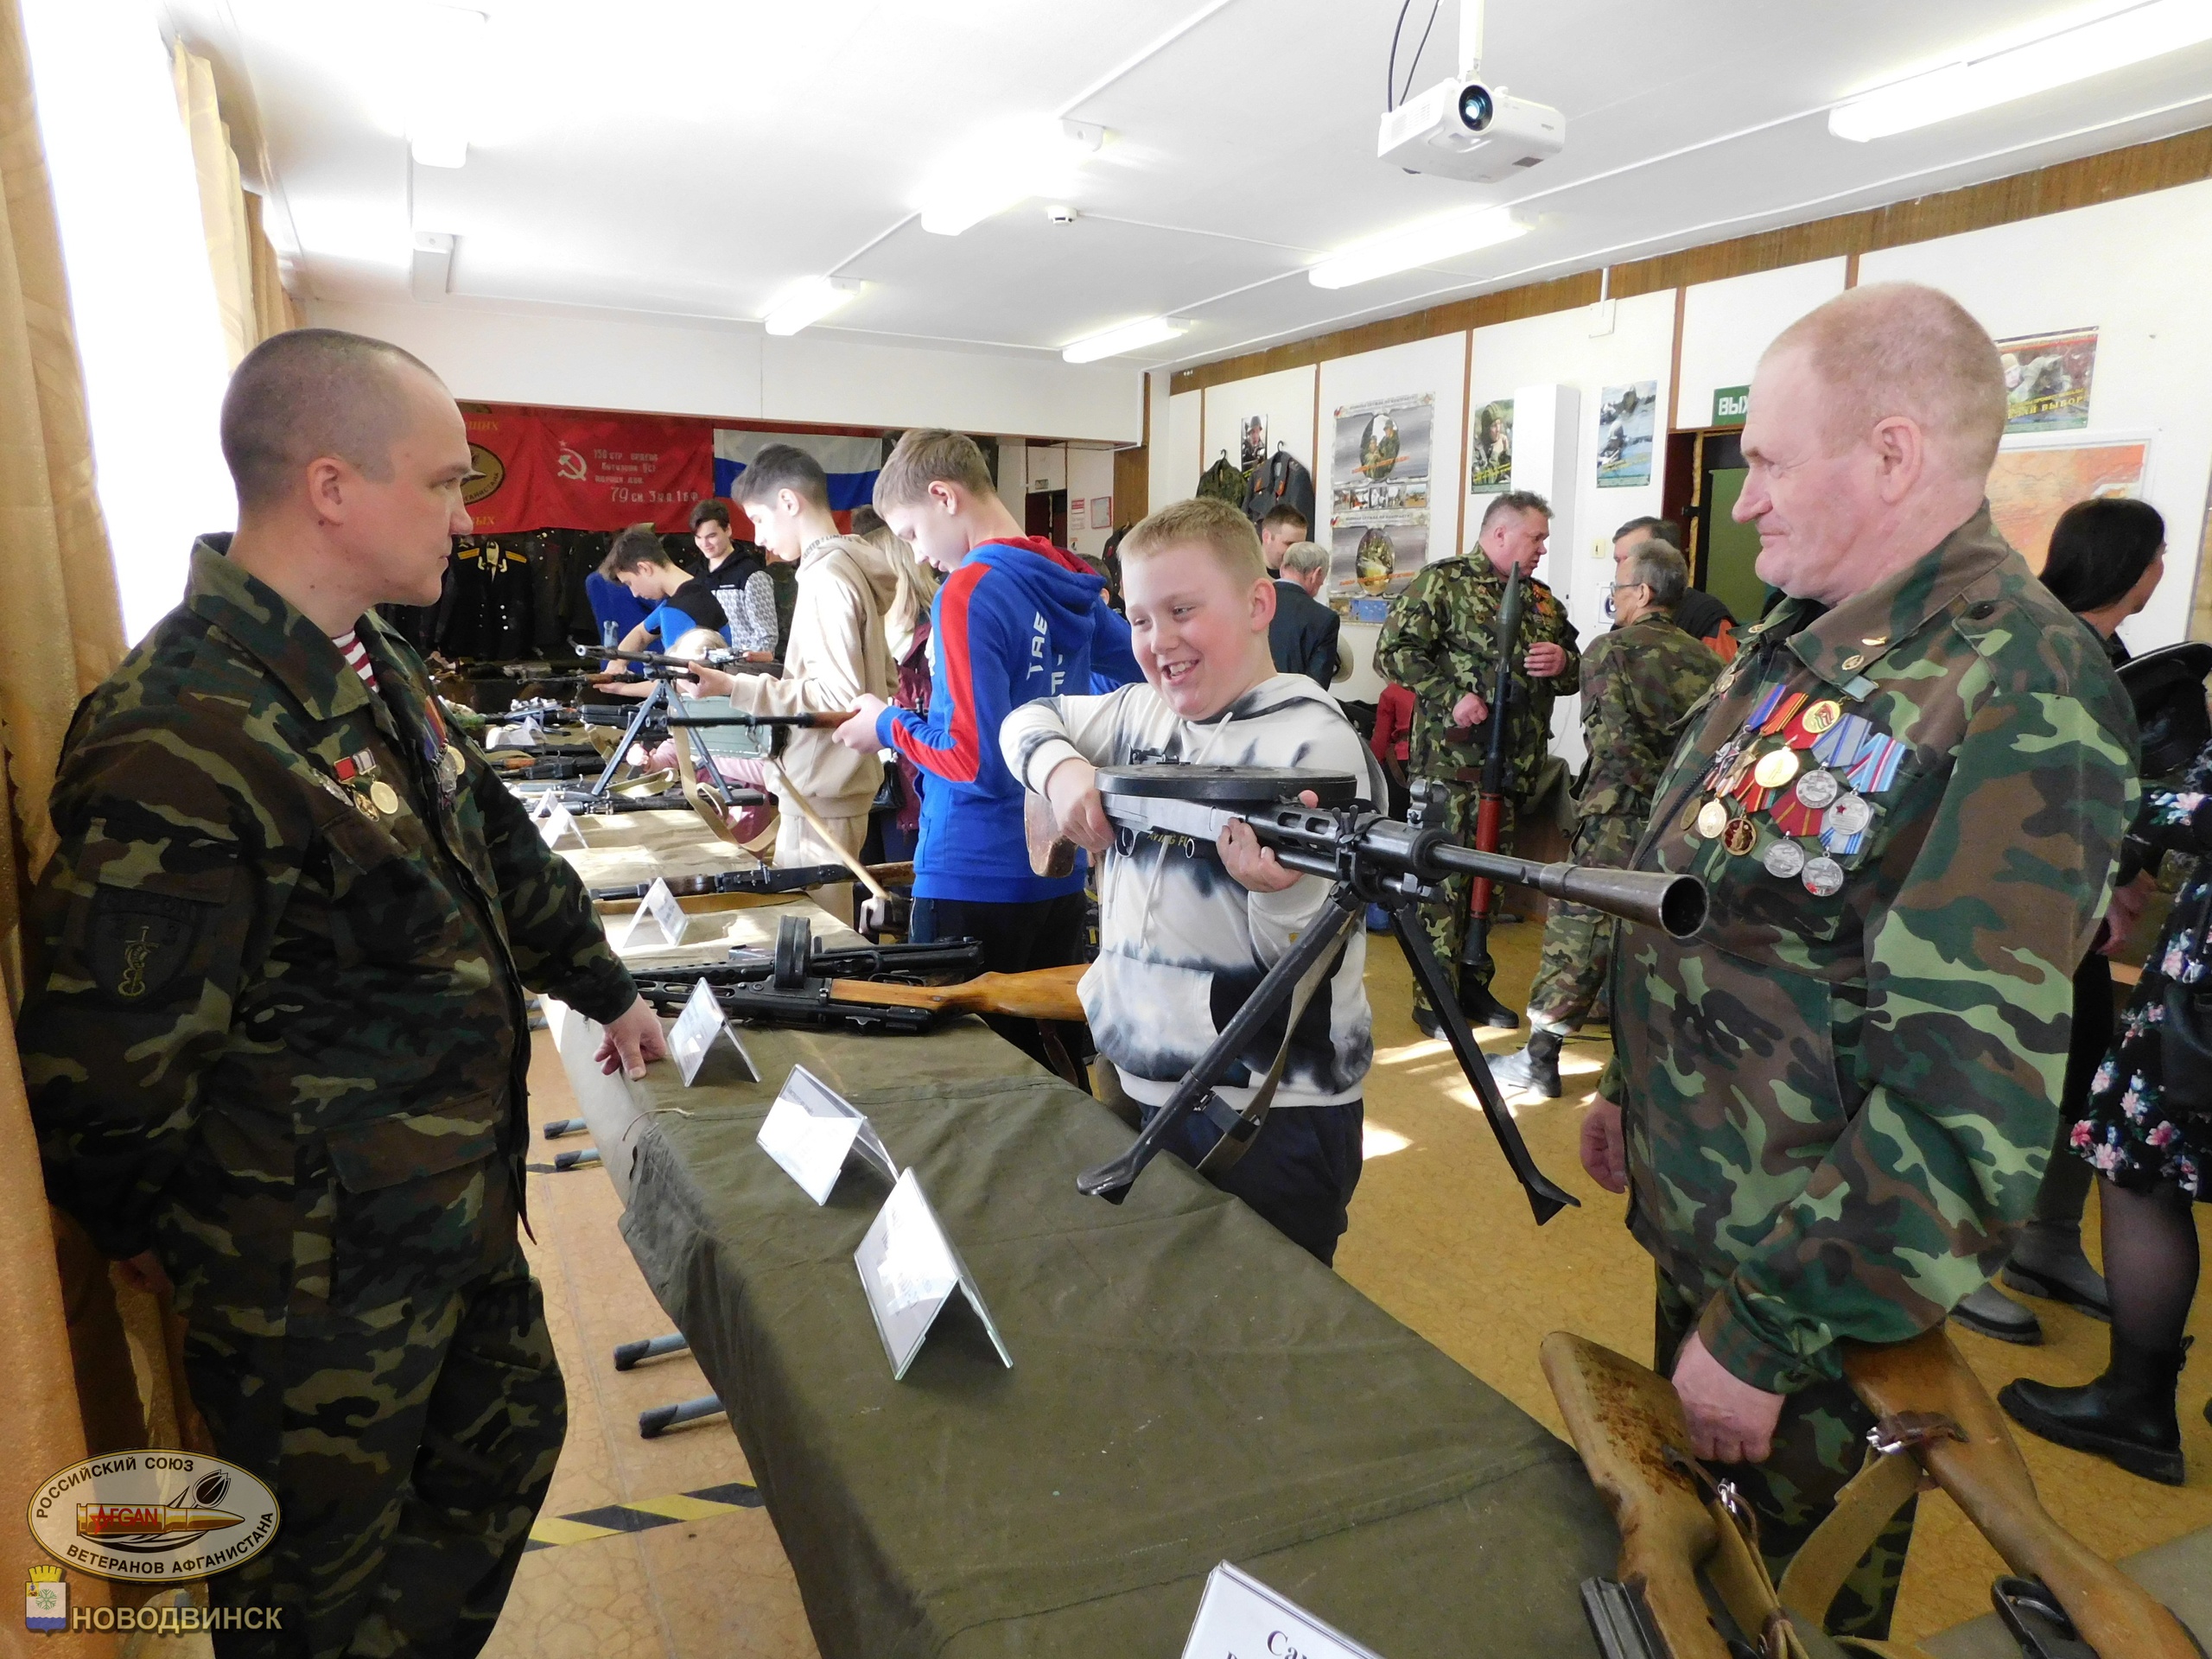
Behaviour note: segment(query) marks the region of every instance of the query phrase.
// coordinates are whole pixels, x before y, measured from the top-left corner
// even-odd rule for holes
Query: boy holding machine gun
[[[1134,652],[1146,680],[1100,696],[1052,696],[1014,709],[1001,727],[1000,743],[1013,776],[1051,802],[1060,831],[1096,854],[1116,842],[1096,786],[1096,767],[1160,762],[1325,770],[1367,779],[1370,799],[1382,793],[1363,745],[1332,699],[1306,677],[1276,673],[1268,642],[1275,598],[1255,531],[1235,506],[1203,498],[1173,505],[1141,521],[1121,544],[1125,599]],[[1207,847],[1142,837],[1101,866],[1101,950],[1079,992],[1100,1053],[1149,1119],[1328,899],[1328,881],[1287,869],[1239,822]],[[1322,977],[1289,1039],[1271,1116],[1244,1155],[1213,1179],[1324,1263],[1331,1262],[1360,1173],[1363,1080],[1373,1051],[1363,982],[1364,936],[1355,929]],[[1243,1111],[1285,1043],[1281,1016],[1262,1027],[1244,1060],[1245,1084],[1217,1090],[1231,1108]],[[1202,1115],[1190,1118],[1166,1145],[1195,1166],[1220,1135]]]

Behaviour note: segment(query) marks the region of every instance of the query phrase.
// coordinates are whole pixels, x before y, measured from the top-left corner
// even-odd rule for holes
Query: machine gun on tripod
[[[1537,863],[1458,846],[1437,829],[1389,819],[1355,798],[1358,783],[1350,775],[1274,769],[1166,764],[1098,770],[1096,786],[1125,854],[1141,836],[1179,838],[1211,848],[1228,823],[1243,821],[1287,868],[1327,878],[1333,884],[1322,912],[1306,926],[1123,1155],[1077,1176],[1078,1190],[1118,1204],[1169,1135],[1193,1113],[1202,1113],[1223,1133],[1200,1169],[1227,1167],[1249,1145],[1264,1120],[1273,1089],[1264,1086],[1240,1114],[1214,1090],[1232,1069],[1245,1062],[1259,1033],[1287,1006],[1285,1033],[1294,1030],[1308,995],[1370,903],[1383,907],[1416,977],[1437,1009],[1457,1059],[1540,1224],[1577,1200],[1538,1170],[1497,1087],[1449,982],[1409,910],[1452,874],[1465,873],[1520,884],[1686,938],[1696,933],[1706,918],[1706,890],[1695,877]],[[1054,851],[1049,807],[1032,795],[1032,866],[1042,868]],[[1308,792],[1321,804],[1300,804]]]

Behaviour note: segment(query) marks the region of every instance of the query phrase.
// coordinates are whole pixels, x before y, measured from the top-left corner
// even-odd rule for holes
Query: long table
[[[1171,1655],[1179,1652],[1208,1571],[1229,1559],[1391,1659],[1475,1654],[1592,1655],[1578,1581],[1613,1569],[1618,1536],[1570,1447],[1178,1161],[1160,1158],[1120,1207],[1077,1194],[1073,1174],[1126,1146],[1129,1131],[1105,1108],[1032,1064],[974,1020],[909,1039],[747,1029],[763,1082],[685,1088],[664,1063],[639,1082],[601,1077],[589,1061],[597,1031],[572,1010],[555,1009],[555,1033],[596,1143],[626,1201],[624,1237],[723,1401],[789,1556],[824,1659]],[[912,1168],[981,1287],[1015,1363],[1003,1369],[973,1316],[949,1308],[903,1382],[894,1382],[851,1258],[887,1189],[856,1163],[818,1209],[753,1141],[791,1065],[804,1065],[868,1113],[901,1168]],[[740,937],[766,942],[782,914],[822,912],[791,901],[728,918]]]

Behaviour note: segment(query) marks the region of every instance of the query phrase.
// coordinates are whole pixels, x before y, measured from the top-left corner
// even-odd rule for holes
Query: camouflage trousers
[[[283,1631],[217,1634],[219,1654],[264,1656],[462,1656],[476,1654],[490,1636],[551,1478],[566,1427],[566,1399],[537,1286],[517,1246],[504,1265],[459,1288],[363,1313],[316,1315],[312,1333],[257,1338],[197,1320],[188,1328],[184,1351],[194,1399],[212,1429],[219,1454],[247,1468],[274,1488],[282,1514],[275,1541],[255,1559],[208,1580],[213,1605],[283,1609]]]
[[[1860,1469],[1867,1452],[1866,1435],[1877,1419],[1847,1383],[1838,1379],[1787,1396],[1768,1459],[1760,1464],[1710,1465],[1717,1478],[1733,1482],[1758,1519],[1760,1553],[1777,1584],[1791,1559],[1832,1510],[1838,1492]],[[1877,1641],[1887,1639],[1915,1519],[1916,1499],[1909,1500],[1853,1570],[1826,1615],[1827,1631]],[[1682,1344],[1694,1330],[1703,1305],[1662,1275],[1657,1278],[1655,1319],[1655,1369],[1668,1375]]]
[[[1445,972],[1456,988],[1487,990],[1494,975],[1494,963],[1487,959],[1478,964],[1462,964],[1459,958],[1466,938],[1471,877],[1459,875],[1442,884],[1443,899],[1418,906],[1418,920]],[[1451,839],[1471,847],[1476,835],[1480,792],[1472,784],[1451,789],[1441,809],[1433,809],[1429,821],[1437,823]],[[1503,802],[1497,849],[1510,853],[1514,847],[1518,804],[1509,795]],[[1427,1011],[1427,1000],[1416,982],[1413,999],[1416,1010]]]
[[[1565,1036],[1575,1033],[1588,1018],[1605,987],[1617,925],[1613,918],[1588,907],[1554,899],[1544,932],[1538,969],[1529,994],[1528,1009],[1532,1028]],[[1579,866],[1624,869],[1630,867],[1644,826],[1644,818],[1602,814],[1579,821],[1571,845],[1570,861]]]

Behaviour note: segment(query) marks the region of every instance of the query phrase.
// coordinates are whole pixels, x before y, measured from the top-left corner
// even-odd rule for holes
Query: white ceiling
[[[823,332],[1036,353],[1129,320],[1163,313],[1195,320],[1184,338],[1126,359],[1144,366],[1202,360],[1429,303],[1936,191],[2212,123],[2212,43],[2011,105],[1865,145],[1828,135],[1826,107],[2004,31],[2084,10],[2044,0],[1489,0],[1487,76],[1567,115],[1567,151],[1503,188],[1402,174],[1373,157],[1394,20],[1391,0],[468,0],[490,16],[469,162],[459,171],[414,167],[388,111],[404,94],[408,0],[162,0],[172,27],[215,61],[249,176],[267,173],[270,228],[312,296],[404,301],[410,228],[457,235],[449,305],[527,302],[751,320],[794,279],[834,271],[868,284]],[[1059,196],[1083,217],[1058,227],[1033,199],[952,238],[925,233],[910,216],[932,168],[1009,118],[1061,114],[1107,127],[1113,137]],[[1339,291],[1316,289],[1301,273],[1325,253],[1443,210],[1478,202],[1525,202],[1536,227],[1505,246]],[[1445,0],[1414,88],[1453,67],[1457,0]],[[1410,0],[1407,46],[1427,21],[1430,0]]]

